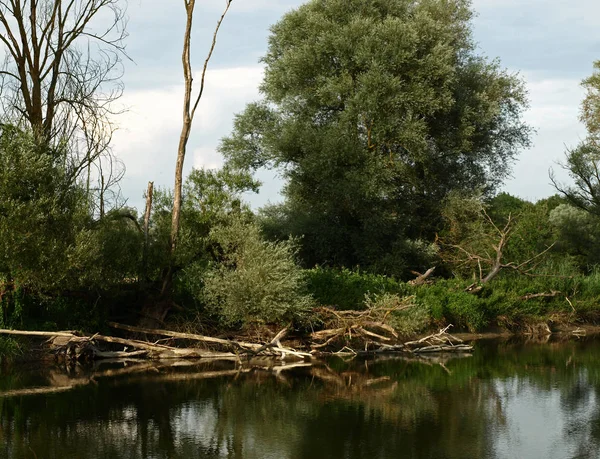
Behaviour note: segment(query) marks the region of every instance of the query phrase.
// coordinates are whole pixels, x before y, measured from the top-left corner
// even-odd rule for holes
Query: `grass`
[[[464,291],[472,283],[472,279],[436,279],[434,283],[415,287],[388,277],[355,271],[316,268],[306,271],[307,283],[310,291],[318,303],[340,309],[364,309],[372,295],[414,296],[416,304],[429,315],[430,326],[440,326],[451,323],[459,330],[477,332],[499,327],[513,331],[527,330],[535,323],[563,321],[574,324],[585,323],[600,323],[600,269],[593,270],[587,275],[580,274],[570,275],[573,271],[551,276],[530,277],[506,272],[484,286],[475,294]],[[559,292],[553,297],[525,299],[527,294]]]

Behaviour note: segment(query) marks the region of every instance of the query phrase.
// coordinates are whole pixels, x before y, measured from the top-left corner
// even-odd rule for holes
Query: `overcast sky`
[[[548,169],[553,166],[559,177],[569,180],[556,164],[564,157],[565,146],[573,146],[586,135],[578,120],[579,104],[583,96],[580,81],[591,74],[593,61],[600,58],[600,2],[596,0],[473,0],[477,16],[474,22],[474,34],[481,53],[493,58],[498,57],[507,69],[520,73],[527,81],[532,105],[525,118],[537,131],[532,149],[522,152],[514,167],[513,178],[505,184],[504,190],[527,199],[534,200],[554,194],[548,178]],[[122,101],[129,111],[116,119],[120,129],[114,138],[114,149],[127,168],[121,191],[131,205],[141,208],[143,192],[149,179],[157,186],[172,187],[177,145],[182,117],[183,80],[180,59],[185,12],[182,0],[131,0],[128,9],[129,16],[127,50],[134,62],[125,63],[125,94]],[[269,29],[285,12],[302,4],[303,0],[235,0],[223,25],[207,77],[205,94],[199,107],[188,147],[186,171],[194,167],[215,168],[223,163],[216,150],[219,140],[230,132],[234,114],[243,110],[246,103],[259,99],[257,87],[261,81],[263,69],[258,60],[266,51]],[[214,26],[225,4],[225,0],[197,0],[192,48],[194,71],[199,71],[204,61]],[[261,195],[248,197],[254,207],[280,199],[278,192],[281,182],[266,175]]]

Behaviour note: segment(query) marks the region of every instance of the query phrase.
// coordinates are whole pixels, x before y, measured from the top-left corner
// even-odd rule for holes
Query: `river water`
[[[336,358],[316,364],[281,367],[281,363],[259,362],[259,367],[238,370],[232,362],[174,366],[104,364],[97,368],[6,366],[0,372],[0,458],[113,458],[245,458],[249,459],[320,458],[600,458],[600,339],[582,339],[574,341],[541,343],[478,341],[472,357],[436,357],[426,360],[384,358],[373,360]]]

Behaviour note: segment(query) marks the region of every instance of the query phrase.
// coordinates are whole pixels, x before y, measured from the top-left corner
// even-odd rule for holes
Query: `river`
[[[336,358],[310,365],[286,365],[265,361],[252,368],[237,369],[233,363],[182,363],[176,367],[145,363],[124,365],[104,363],[96,368],[22,365],[4,365],[0,371],[0,458],[170,458],[243,458],[247,459],[324,458],[373,459],[382,458],[600,458],[600,339],[584,339],[531,344],[522,340],[478,341],[472,356],[446,356],[420,360],[383,357],[373,360]]]

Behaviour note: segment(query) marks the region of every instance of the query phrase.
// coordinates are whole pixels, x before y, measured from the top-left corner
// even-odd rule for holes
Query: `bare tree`
[[[517,262],[505,260],[505,252],[513,234],[516,222],[510,213],[504,226],[497,226],[484,207],[481,207],[481,224],[483,231],[475,233],[459,243],[445,243],[440,240],[438,241],[444,250],[443,257],[446,262],[458,267],[477,268],[479,281],[467,287],[467,291],[472,291],[481,284],[485,284],[491,281],[503,270],[512,270],[524,275],[532,275],[542,259],[553,247],[554,243],[525,260]]]
[[[5,122],[31,129],[41,141],[51,145],[68,144],[70,151],[68,169],[74,181],[87,171],[89,176],[91,164],[103,157],[105,162],[112,158],[109,147],[114,129],[108,118],[115,112],[113,102],[121,96],[122,57],[126,56],[123,43],[126,36],[124,0],[0,0],[0,39],[5,49],[5,59],[0,71],[0,103]]]
[[[171,238],[171,254],[176,250],[179,231],[182,195],[183,169],[187,145],[195,113],[204,91],[205,83],[205,78],[208,64],[215,48],[218,32],[223,21],[230,7],[232,0],[226,0],[226,7],[217,23],[213,36],[212,43],[208,54],[205,60],[201,76],[199,92],[192,106],[193,77],[190,60],[191,42],[191,34],[195,4],[195,0],[184,0],[186,11],[186,26],[184,36],[184,44],[182,56],[182,60],[184,75],[185,88],[183,114],[183,124],[179,141],[175,175],[174,199],[172,217]]]

